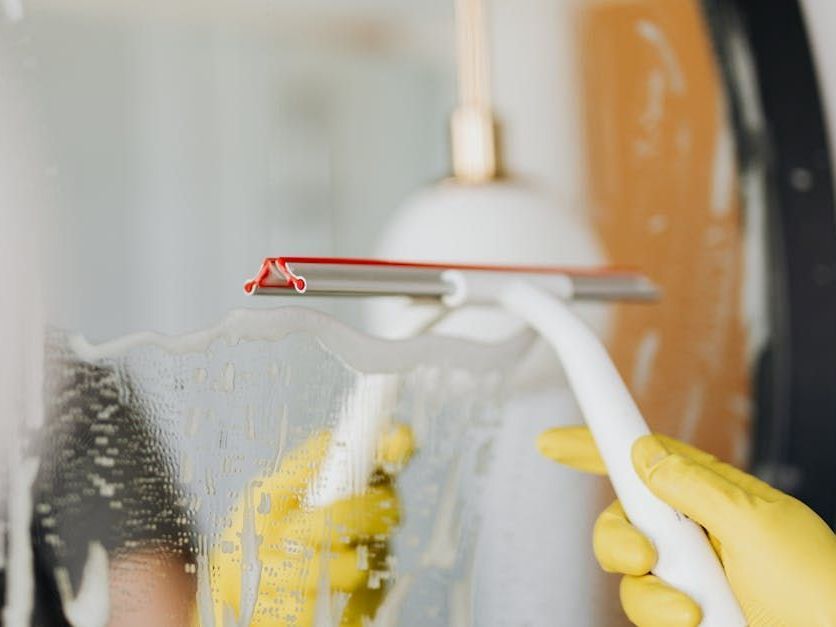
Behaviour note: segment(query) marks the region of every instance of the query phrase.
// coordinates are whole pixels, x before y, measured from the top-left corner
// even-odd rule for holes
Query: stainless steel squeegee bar
[[[258,294],[325,296],[371,297],[378,296],[402,296],[416,298],[438,299],[452,294],[456,287],[444,279],[445,269],[423,267],[362,265],[293,262],[286,267],[295,276],[304,279],[305,287],[303,292],[286,285],[273,287],[262,285],[253,290]],[[572,282],[574,299],[588,301],[650,301],[658,298],[658,290],[646,277],[633,274],[567,274]],[[525,279],[526,273],[508,272],[508,280]],[[532,278],[539,279],[547,275],[539,275]]]
[[[258,286],[254,293],[265,294],[369,297],[374,296],[401,296],[438,299],[452,292],[453,286],[442,279],[443,270],[434,268],[391,267],[381,266],[305,263],[294,263],[287,266],[297,277],[304,278],[306,288],[303,292],[285,287]]]
[[[571,276],[573,287],[573,299],[587,301],[631,301],[648,302],[657,300],[659,296],[659,288],[643,275],[603,276]]]

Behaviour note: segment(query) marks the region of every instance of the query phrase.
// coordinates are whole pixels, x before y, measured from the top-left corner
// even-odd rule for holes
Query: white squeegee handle
[[[629,298],[639,294],[655,295],[654,286],[639,276],[639,283],[625,287],[592,277],[585,286],[574,278],[557,275],[532,277],[520,272],[502,272],[503,268],[447,268],[435,265],[431,268],[439,273],[432,280],[442,285],[436,295],[450,307],[501,303],[533,327],[552,345],[564,366],[569,381],[608,470],[612,484],[630,520],[655,544],[659,556],[653,574],[689,595],[702,607],[702,627],[738,627],[746,624],[720,564],[702,528],[654,496],[637,475],[631,463],[631,448],[635,441],[650,431],[599,339],[560,301],[587,297],[588,286],[605,298]],[[374,468],[377,441],[393,410],[397,388],[396,375],[363,375],[342,403],[326,457],[305,499],[308,506],[321,507],[362,492]],[[275,264],[268,259],[254,284],[265,283],[264,290],[283,288],[269,286],[265,272]],[[381,290],[350,290],[352,295],[381,294]],[[402,275],[404,264],[382,264]],[[377,285],[381,277],[374,276],[370,280]],[[333,293],[349,293],[343,287]],[[249,293],[261,293],[253,287]]]
[[[702,627],[742,627],[746,622],[719,561],[701,527],[653,495],[635,472],[631,459],[631,447],[637,439],[651,432],[600,340],[554,294],[529,284],[516,282],[509,285],[497,295],[501,303],[540,333],[555,350],[564,367],[569,382],[607,468],[611,482],[631,522],[651,540],[657,549],[658,561],[652,572],[668,584],[686,593],[700,605],[703,616]]]
[[[392,417],[397,397],[398,376],[393,374],[361,374],[343,400],[338,410],[336,423],[332,433],[326,454],[318,471],[307,492],[305,503],[308,507],[324,507],[336,502],[364,492],[377,462],[376,451],[379,439]]]

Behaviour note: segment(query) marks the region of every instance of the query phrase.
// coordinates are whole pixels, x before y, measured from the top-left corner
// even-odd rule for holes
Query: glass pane
[[[157,605],[160,620],[185,622],[195,607],[203,625],[313,624],[314,616],[329,624],[378,615],[387,624],[459,624],[478,604],[472,583],[481,526],[480,501],[492,464],[491,448],[502,422],[509,368],[520,360],[533,341],[527,333],[500,345],[484,345],[428,336],[398,343],[365,337],[316,312],[289,308],[272,311],[236,312],[217,328],[173,339],[146,333],[95,347],[79,337],[52,336],[48,358],[51,398],[46,425],[40,437],[41,463],[35,491],[35,539],[41,613],[58,612],[58,598],[67,617],[148,617],[150,599],[159,604],[159,586],[176,592],[169,606]],[[360,481],[357,493],[330,504],[312,505],[322,465],[341,447],[356,447],[351,438],[378,441],[394,424],[406,425],[414,438],[415,452],[407,461],[396,437],[393,452]],[[367,385],[383,374],[395,385],[391,405],[380,404],[380,388]],[[380,433],[364,424],[364,413],[390,409]],[[57,587],[58,597],[48,597],[49,585]]]

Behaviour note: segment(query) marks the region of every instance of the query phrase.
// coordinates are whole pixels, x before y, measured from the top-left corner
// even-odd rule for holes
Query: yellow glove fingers
[[[553,428],[543,432],[537,439],[537,446],[540,453],[546,457],[577,470],[597,475],[606,475],[607,471],[603,461],[600,456],[594,441],[588,429],[582,426]]]
[[[307,546],[351,544],[365,538],[388,535],[400,522],[400,503],[390,483],[370,487],[361,495],[337,502],[330,506],[309,511],[297,510],[288,514],[277,532],[278,538],[292,538]]]
[[[589,430],[582,426],[574,426],[549,429],[537,438],[537,447],[544,456],[574,469],[597,475],[606,475],[606,468]],[[780,497],[781,493],[757,478],[729,464],[723,463],[710,454],[673,438],[657,434],[656,436],[670,451],[691,459],[710,468],[747,491],[757,495],[765,500],[773,500]]]
[[[630,621],[639,627],[696,627],[700,623],[702,616],[699,606],[685,594],[668,586],[652,574],[639,577],[626,576],[621,580],[620,591],[621,603]]]
[[[287,454],[278,471],[267,477],[253,482],[252,500],[255,507],[268,510],[262,514],[257,513],[257,518],[267,518],[280,519],[291,509],[296,507],[304,496],[311,481],[329,446],[331,435],[329,431],[322,431],[314,434],[300,446]],[[377,452],[377,459],[384,471],[390,474],[398,471],[408,462],[414,451],[414,437],[410,427],[401,423],[394,423],[380,439]],[[263,522],[259,521],[259,529],[263,528]]]
[[[320,431],[315,433],[297,448],[289,452],[285,457],[277,472],[266,478],[259,481],[258,490],[274,494],[297,493],[301,494],[306,488],[327,451],[331,436],[330,431]],[[408,461],[414,450],[414,437],[410,427],[401,423],[396,423],[391,426],[381,438],[378,447],[378,459],[381,464],[403,465]]]
[[[321,431],[314,434],[298,447],[287,454],[282,462],[278,471],[267,477],[253,482],[254,504],[258,507],[262,493],[268,494],[271,500],[275,501],[287,496],[291,496],[297,499],[302,497],[313,475],[327,450],[331,435],[329,431]]]
[[[295,617],[312,616],[317,594],[307,591],[303,586],[309,567],[305,565],[296,573],[291,573],[287,555],[279,557],[263,551],[258,555],[262,565],[259,575],[259,588],[251,626],[261,626],[281,624],[296,624],[290,621]],[[216,552],[212,561],[212,586],[215,608],[215,625],[224,625],[223,616],[227,607],[236,616],[240,610],[240,595],[242,571],[240,560],[240,552],[224,553]],[[311,624],[307,621],[298,624]]]
[[[722,562],[727,578],[751,626],[836,624],[836,595],[836,538],[826,523],[800,502],[752,476],[686,444],[661,436],[645,436],[632,445],[632,462],[639,476],[654,494],[704,527]],[[621,584],[621,601],[631,622],[644,627],[674,627],[698,625],[701,610],[686,595],[666,585],[653,576],[640,574],[653,566],[655,551],[644,545],[639,531],[632,529],[620,508],[615,503],[597,519],[593,540],[596,557],[605,570],[627,573]],[[600,474],[604,469],[591,438],[583,428],[550,429],[538,439],[538,447],[545,456],[577,468]]]
[[[260,538],[259,557],[261,568],[257,606],[252,625],[311,624],[320,587],[326,582],[330,591],[350,595],[346,612],[350,624],[360,625],[363,616],[370,616],[382,597],[381,582],[389,568],[388,537],[400,521],[401,511],[391,476],[407,463],[415,448],[413,434],[408,426],[395,424],[381,436],[377,450],[378,471],[373,474],[364,493],[316,510],[304,509],[302,501],[331,443],[331,434],[327,431],[318,432],[285,456],[276,472],[265,478],[252,481],[230,512],[221,538],[212,551],[212,583],[214,591],[217,621],[226,605],[238,611],[241,570],[241,534],[248,516],[255,515],[256,532]],[[367,592],[370,580],[375,583]]]
[[[605,572],[618,573],[637,576],[647,574],[656,563],[657,555],[652,543],[629,522],[619,501],[615,501],[601,513],[596,521],[593,532],[593,549],[597,560]]]
[[[276,590],[283,591],[303,590],[315,594],[322,582],[327,581],[331,590],[350,593],[365,586],[369,572],[369,561],[366,548],[359,550],[354,547],[331,551],[316,551],[289,541],[283,551],[264,551],[259,555],[262,562],[262,591]],[[327,567],[327,579],[323,578],[323,571]]]
[[[409,460],[414,452],[415,446],[413,431],[409,426],[402,423],[394,423],[381,438],[377,450],[377,460],[385,472],[391,474],[400,470]]]
[[[635,442],[632,451],[632,460],[637,473],[654,494],[705,528],[723,543],[744,520],[745,513],[751,510],[756,496],[749,494],[739,486],[710,468],[682,455],[670,451],[655,436],[645,436]]]
[[[386,589],[382,584],[375,588],[364,587],[351,594],[351,595],[341,617],[340,627],[365,627],[370,624],[385,597]]]
[[[690,445],[670,437],[657,434],[655,437],[661,441],[663,445],[672,452],[691,459],[698,463],[708,467],[715,472],[749,492],[756,495],[765,500],[774,500],[781,497],[782,493],[763,481],[729,464],[718,460],[715,456]]]
[[[301,627],[306,627],[314,624],[314,617],[318,595],[295,589],[292,593],[271,591],[262,585],[259,595],[255,611],[248,627],[273,627],[277,625]],[[216,626],[225,624],[221,620],[216,619]]]

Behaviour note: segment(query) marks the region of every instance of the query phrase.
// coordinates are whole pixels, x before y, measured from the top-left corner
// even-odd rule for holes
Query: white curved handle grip
[[[341,404],[328,449],[317,474],[309,487],[305,501],[308,507],[324,507],[336,502],[364,492],[376,463],[375,456],[378,440],[386,424],[390,421],[396,404],[398,380],[397,375],[387,374],[360,374],[358,379]]]
[[[637,475],[631,463],[631,448],[636,439],[648,434],[649,430],[634,401],[600,341],[562,302],[537,287],[516,282],[501,292],[500,299],[505,307],[525,320],[543,336],[556,351],[590,430],[607,467],[611,482],[631,522],[651,540],[657,549],[658,561],[653,573],[666,582],[687,594],[701,606],[704,627],[733,627],[746,625],[746,621],[720,564],[703,530],[693,522],[653,495]]]

